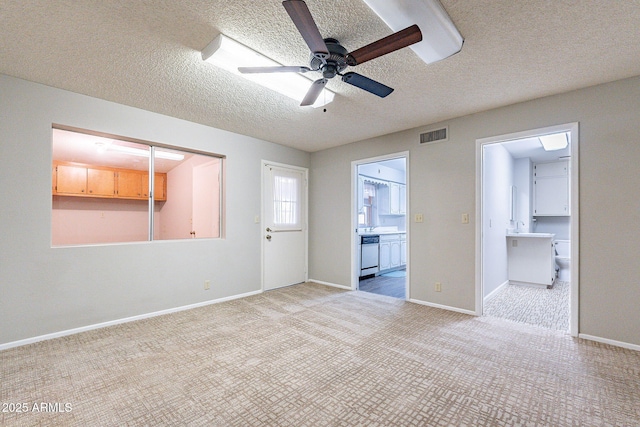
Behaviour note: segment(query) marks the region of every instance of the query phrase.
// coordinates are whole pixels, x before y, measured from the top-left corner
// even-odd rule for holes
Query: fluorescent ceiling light
[[[132,147],[110,144],[106,146],[106,151],[113,151],[125,154],[142,157],[149,158],[149,150],[146,150]],[[154,152],[154,157],[157,158],[177,161],[181,161],[184,159],[184,155],[177,153],[168,152],[155,149]],[[103,148],[99,146],[98,149],[100,153]]]
[[[282,64],[272,60],[230,38],[220,34],[202,51],[202,57],[204,61],[211,63],[232,73],[238,75],[291,98],[299,102],[303,100],[312,83],[310,79],[296,73],[243,74],[238,71],[238,67],[282,66]],[[334,93],[325,88],[313,105],[314,108],[320,107],[333,101]]]
[[[540,136],[539,139],[545,151],[551,151],[563,149],[568,146],[568,136],[566,132],[564,133],[553,134]]]
[[[446,11],[438,0],[363,0],[395,33],[416,23],[422,32],[423,40],[409,47],[426,63],[429,64],[446,58],[460,51],[464,40],[449,17]]]

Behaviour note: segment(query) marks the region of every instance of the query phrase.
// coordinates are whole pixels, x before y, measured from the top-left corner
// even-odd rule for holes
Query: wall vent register
[[[444,127],[444,128],[433,130],[420,134],[420,144],[428,144],[438,142],[443,142],[448,141],[448,127]]]

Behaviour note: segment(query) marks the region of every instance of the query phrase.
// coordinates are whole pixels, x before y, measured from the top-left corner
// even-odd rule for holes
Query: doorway
[[[476,313],[568,332],[575,337],[578,333],[579,244],[578,225],[578,164],[578,123],[566,124],[477,140],[476,159],[477,163],[476,294]],[[551,137],[557,137],[561,144],[555,147],[544,147],[542,143]],[[570,262],[570,269],[558,254],[558,250],[568,252],[564,255]]]
[[[379,157],[364,159],[352,162],[352,222],[354,231],[352,241],[352,289],[388,296],[405,300],[409,300],[408,247],[408,225],[407,217],[408,211],[408,151]]]
[[[192,237],[196,238],[216,238],[220,237],[220,196],[219,192],[211,191],[211,183],[215,183],[219,187],[220,175],[220,161],[210,161],[193,167],[192,228]]]
[[[307,246],[308,236],[307,220],[308,180],[308,169],[262,161],[262,256],[263,290],[270,290],[307,281],[308,250]]]

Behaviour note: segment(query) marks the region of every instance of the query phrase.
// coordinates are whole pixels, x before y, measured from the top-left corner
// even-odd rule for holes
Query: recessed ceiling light
[[[219,67],[291,98],[299,102],[303,100],[312,84],[311,80],[299,74],[287,73],[243,74],[238,71],[238,67],[260,67],[281,66],[282,64],[272,60],[240,43],[220,33],[207,47],[202,50],[202,59]],[[312,106],[316,108],[332,102],[334,98],[334,93],[325,88]]]
[[[419,25],[423,40],[409,47],[427,64],[444,59],[460,51],[464,40],[445,10],[438,0],[363,0],[393,31],[398,31],[415,24]]]
[[[568,137],[566,132],[562,133],[554,134],[540,136],[539,139],[545,151],[551,151],[563,149],[568,146]]]

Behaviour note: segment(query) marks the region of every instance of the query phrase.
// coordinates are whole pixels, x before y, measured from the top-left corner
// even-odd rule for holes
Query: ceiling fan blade
[[[268,66],[266,67],[238,67],[238,71],[243,74],[262,73],[272,73],[287,72],[304,73],[311,70],[310,68],[303,66]]]
[[[329,55],[328,49],[306,4],[303,0],[286,0],[281,2],[311,51],[315,56],[321,59],[326,59]]]
[[[369,92],[373,94],[383,98],[387,96],[392,93],[394,89],[376,81],[369,78],[353,72],[347,72],[342,77],[342,81],[352,85]]]
[[[346,58],[348,65],[354,66],[387,54],[411,45],[422,40],[422,34],[418,26],[415,24],[407,28],[356,50],[348,54]]]
[[[314,81],[301,103],[300,106],[308,106],[313,105],[329,80],[322,78]]]

